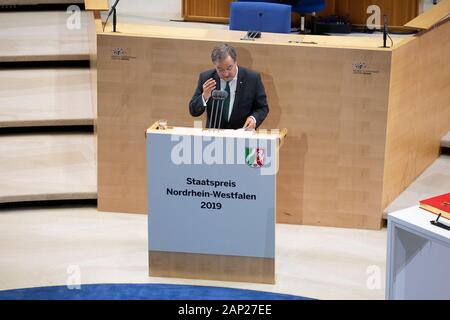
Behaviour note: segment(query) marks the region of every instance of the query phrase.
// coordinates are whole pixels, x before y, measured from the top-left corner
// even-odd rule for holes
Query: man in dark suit
[[[207,120],[206,127],[228,129],[237,129],[242,128],[249,130],[259,127],[266,117],[269,111],[264,87],[261,78],[259,74],[241,66],[237,66],[236,51],[232,46],[226,44],[222,44],[215,47],[210,56],[215,68],[201,73],[199,79],[197,88],[189,104],[189,111],[192,116],[197,117],[201,115],[207,110]],[[228,95],[224,102],[222,111],[219,106],[213,107],[212,91],[216,89],[226,91]],[[214,105],[222,105],[215,102]]]

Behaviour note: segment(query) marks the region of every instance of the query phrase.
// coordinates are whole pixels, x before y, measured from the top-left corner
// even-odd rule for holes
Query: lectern
[[[148,216],[149,276],[172,277],[266,283],[275,283],[275,223],[276,201],[276,178],[278,170],[278,152],[288,130],[249,131],[237,130],[214,130],[198,128],[172,127],[161,126],[158,121],[146,131]]]

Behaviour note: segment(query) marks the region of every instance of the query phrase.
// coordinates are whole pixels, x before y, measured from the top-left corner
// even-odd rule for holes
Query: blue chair
[[[277,3],[262,2],[244,1],[230,3],[230,30],[255,31],[279,33],[291,33],[291,6]]]
[[[301,14],[319,12],[325,9],[326,4],[326,0],[263,0],[265,1],[259,0],[237,0],[240,2],[257,2],[276,3],[287,4],[292,6],[292,12],[297,12]]]

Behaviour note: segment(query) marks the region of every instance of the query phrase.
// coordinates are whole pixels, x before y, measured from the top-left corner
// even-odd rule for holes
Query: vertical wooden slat
[[[369,5],[378,5],[381,10],[381,14],[387,14],[389,21],[389,25],[394,26],[401,26],[414,18],[418,15],[419,5],[420,0],[326,0],[327,7],[317,15],[323,16],[336,15],[349,17],[351,22],[360,25],[366,24],[368,16],[366,11]],[[193,21],[228,22],[230,6],[231,0],[183,0],[184,6],[187,10],[183,11],[184,20]]]
[[[344,16],[348,16],[353,24],[365,24],[368,16],[366,10],[371,5],[377,5],[380,7],[382,17],[385,13],[388,16],[389,24],[394,26],[401,26],[416,17],[418,13],[419,0],[363,0],[365,1],[357,0],[340,0],[337,5],[335,14]]]

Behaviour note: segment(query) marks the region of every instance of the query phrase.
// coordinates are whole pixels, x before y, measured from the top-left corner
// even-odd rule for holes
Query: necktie
[[[223,113],[225,122],[228,122],[228,117],[230,102],[230,89],[229,82],[226,82],[226,86],[225,91],[228,93],[227,97],[224,101],[223,109]]]

